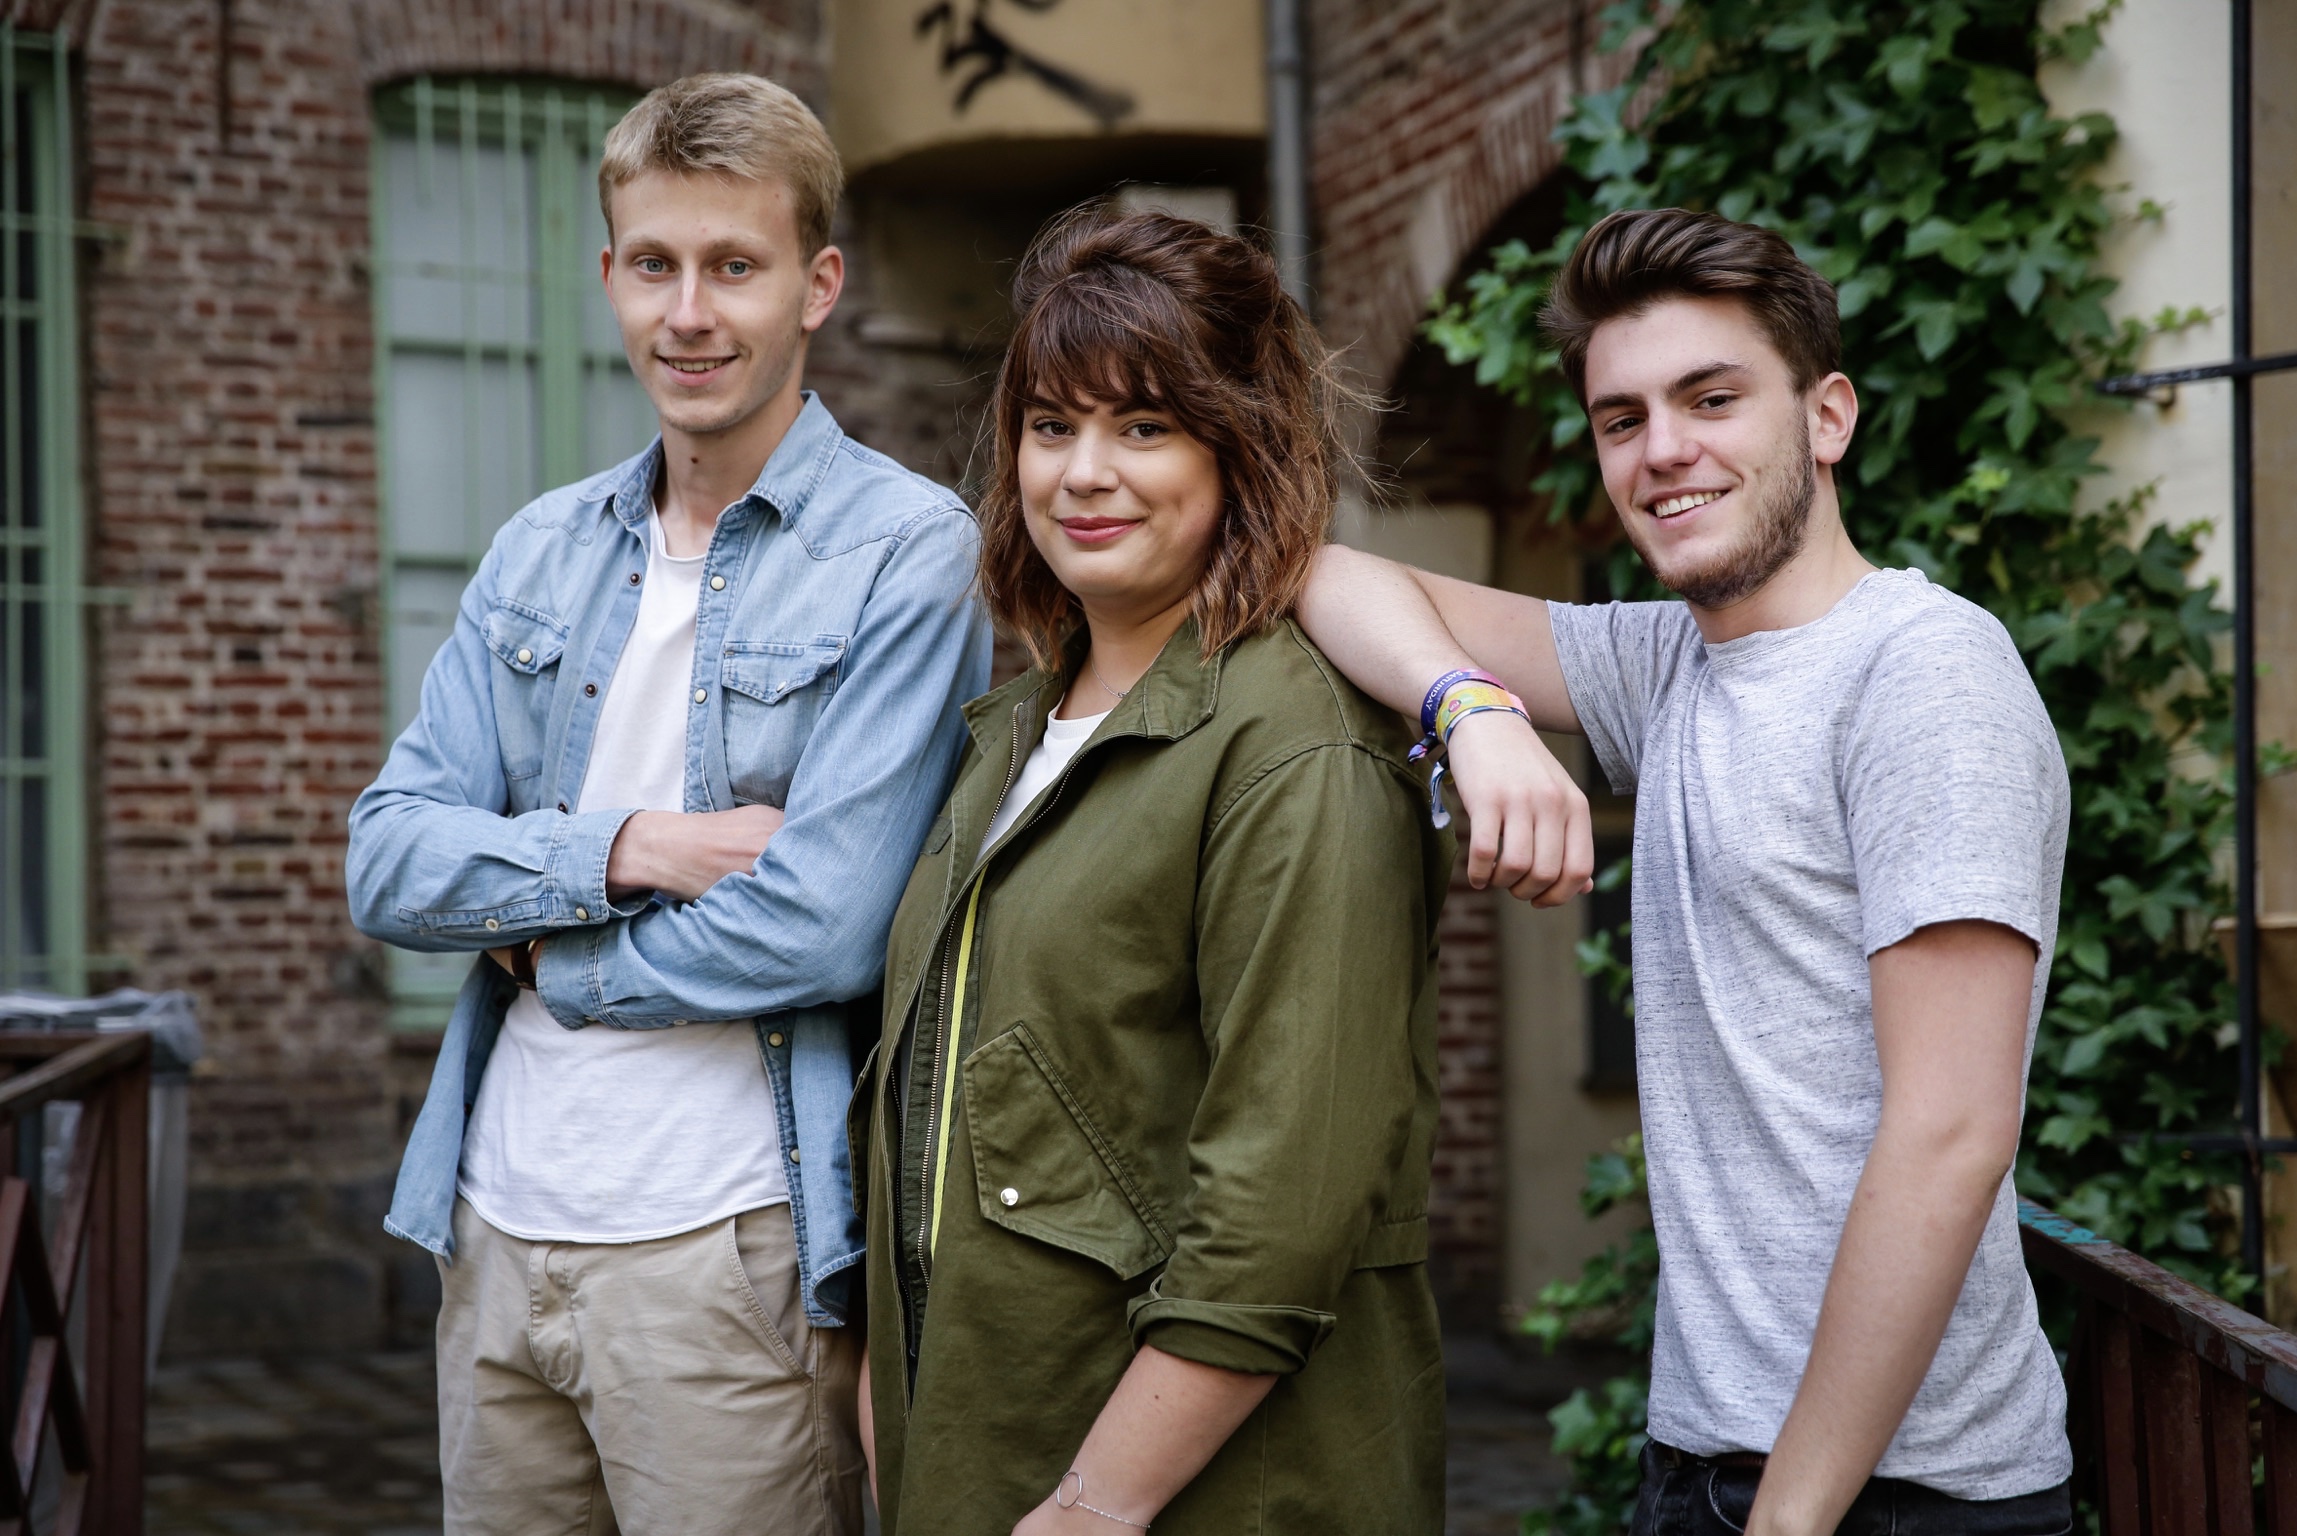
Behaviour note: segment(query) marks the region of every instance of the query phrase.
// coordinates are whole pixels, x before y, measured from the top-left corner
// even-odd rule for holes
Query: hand
[[[522,946],[505,946],[486,950],[486,954],[515,979],[518,975],[517,962]],[[533,947],[533,960],[538,964],[544,941],[536,941]]]
[[[724,877],[750,873],[785,819],[782,810],[763,804],[710,813],[637,812],[624,823],[610,850],[606,876],[609,895],[618,900],[640,891],[652,890],[681,901],[694,901]]]
[[[1594,860],[1590,814],[1585,794],[1524,719],[1499,710],[1469,716],[1455,727],[1448,746],[1449,769],[1471,824],[1468,871],[1470,885],[1480,890],[1494,883],[1538,907],[1556,906],[1591,888]]]

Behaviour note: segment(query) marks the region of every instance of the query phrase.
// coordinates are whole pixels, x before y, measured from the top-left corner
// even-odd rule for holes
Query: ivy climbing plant
[[[2024,654],[2059,732],[2074,790],[2064,902],[2016,1177],[2020,1190],[2198,1282],[2237,1295],[2232,1160],[2189,1153],[2174,1137],[2232,1126],[2236,1079],[2231,990],[2210,926],[2227,904],[2218,858],[2230,831],[2229,680],[2218,656],[2228,617],[2193,571],[2204,527],[2151,516],[2146,493],[2096,509],[2079,499],[2099,446],[2078,429],[2096,377],[2130,367],[2148,334],[2205,318],[2172,312],[2143,323],[2111,319],[2099,241],[2120,220],[2164,217],[2099,177],[2117,130],[2104,115],[2054,116],[2036,80],[2053,57],[2077,63],[2099,48],[2116,1],[2055,32],[2042,28],[2038,0],[1632,0],[1606,9],[1604,48],[1637,47],[1635,72],[1617,89],[1580,97],[1560,129],[1574,181],[1562,234],[1545,250],[1510,242],[1439,304],[1428,329],[1454,362],[1536,412],[1551,448],[1537,482],[1559,520],[1608,520],[1581,413],[1534,324],[1546,287],[1588,224],[1620,207],[1695,206],[1779,229],[1838,289],[1847,365],[1864,404],[1857,442],[1837,481],[1852,537],[1878,563],[1914,567],[1998,615]],[[1642,1437],[1643,1383],[1630,1377],[1556,1410],[1557,1448],[1575,1459],[1576,1485],[1560,1504],[1527,1517],[1527,1529],[1585,1536],[1624,1529]],[[1548,1291],[1526,1327],[1550,1340],[1597,1325],[1633,1350],[1648,1347],[1657,1251],[1644,1231]],[[1593,1161],[1584,1204],[1597,1213],[1641,1193],[1641,1151],[1632,1142]],[[1659,595],[1623,542],[1608,556],[1614,593]],[[1618,966],[1600,941],[1583,952],[1597,970]]]

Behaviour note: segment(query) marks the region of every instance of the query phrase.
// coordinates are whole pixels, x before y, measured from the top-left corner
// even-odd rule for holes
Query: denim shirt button
[[[768,1045],[775,1048],[782,1047],[786,1040],[781,1032],[773,1032],[768,1035]]]
[[[696,703],[701,703],[706,701],[707,693],[705,689],[697,688],[693,694],[693,701]]]
[[[713,575],[710,579],[709,585],[713,591],[721,591],[725,589],[726,583],[725,578],[721,575]]]
[[[584,693],[586,697],[595,697],[598,691],[596,683],[586,683],[584,687]]]
[[[637,586],[641,584],[642,578],[640,572],[629,572],[628,581],[631,586]]]
[[[484,920],[484,926],[490,932],[499,930],[500,926],[499,920],[490,917]]]
[[[574,914],[578,921],[588,922],[590,914],[585,906],[577,906],[574,910]]]
[[[567,802],[562,800],[557,803],[556,809],[559,813],[564,814],[568,813],[569,808]]]
[[[788,1159],[790,1163],[794,1165],[800,1163],[799,1148],[793,1147],[788,1150]]]

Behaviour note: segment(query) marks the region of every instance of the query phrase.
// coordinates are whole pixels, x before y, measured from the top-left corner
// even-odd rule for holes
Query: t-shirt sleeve
[[[1957,604],[1899,630],[1878,651],[1852,722],[1844,760],[1843,787],[1868,957],[1932,923],[1969,919],[2001,923],[2031,939],[2047,961],[2054,938],[2070,803],[2067,774],[2058,738],[2029,674],[1999,621],[1972,606]]]
[[[1695,623],[1682,602],[1665,601],[1584,605],[1550,602],[1548,607],[1564,682],[1574,709],[1608,781],[1618,794],[1632,793],[1636,787],[1645,734],[1658,702],[1681,664],[1687,647],[1699,643]]]

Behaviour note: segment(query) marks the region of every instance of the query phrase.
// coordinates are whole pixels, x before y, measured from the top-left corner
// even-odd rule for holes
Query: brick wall
[[[1623,74],[1625,58],[1593,54],[1595,0],[1309,0],[1306,19],[1312,72],[1311,157],[1320,320],[1333,342],[1351,348],[1356,366],[1375,380],[1387,381],[1401,361],[1430,294],[1449,282],[1498,218],[1561,163],[1552,130],[1576,89],[1603,89]]]
[[[343,818],[383,751],[367,250],[368,88],[421,70],[549,73],[647,86],[699,67],[757,68],[817,96],[824,73],[814,0],[233,0],[110,0],[83,10],[85,213],[113,231],[87,273],[89,483],[97,581],[133,595],[99,616],[98,942],[138,985],[196,993],[212,1052],[194,1088],[190,1240],[168,1334],[173,1350],[364,1348],[422,1322],[429,1261],[379,1234],[399,1131],[376,948],[351,931],[342,897]]]

